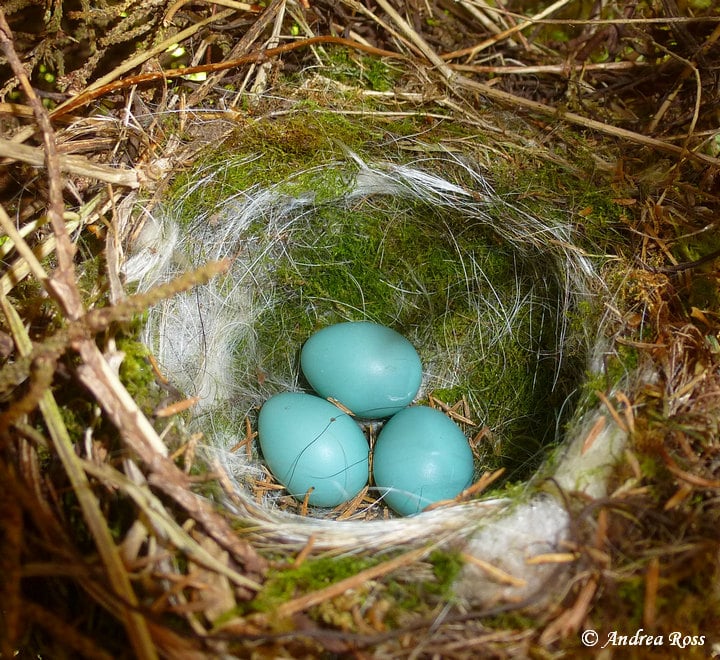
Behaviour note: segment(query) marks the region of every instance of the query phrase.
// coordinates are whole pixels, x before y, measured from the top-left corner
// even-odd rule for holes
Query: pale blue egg
[[[442,412],[425,406],[414,406],[401,411],[387,421],[376,440],[373,457],[373,477],[385,503],[400,515],[411,515],[419,512],[429,505],[440,500],[452,499],[471,484],[473,475],[473,456],[468,441],[460,428]]]
[[[308,381],[316,392],[322,396],[334,398],[358,417],[376,419],[393,415],[410,404],[418,392],[422,378],[422,365],[416,350],[406,338],[390,328],[370,322],[361,321],[341,323],[329,326],[313,334],[304,345],[301,352],[301,368]]]
[[[272,473],[294,498],[302,500],[309,489],[314,488],[308,500],[311,505],[322,507],[336,506],[354,497],[366,485],[368,478],[368,443],[358,424],[348,415],[324,399],[305,393],[287,392],[272,396],[262,407],[258,419],[258,437],[264,460]]]

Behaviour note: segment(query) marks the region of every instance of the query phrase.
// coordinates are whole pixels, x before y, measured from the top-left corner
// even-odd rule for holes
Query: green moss
[[[577,229],[577,240],[588,246],[594,254],[620,254],[629,246],[625,208],[616,199],[620,197],[633,197],[633,190],[619,192],[608,186],[606,174],[600,172],[594,175],[596,147],[590,141],[586,144],[576,136],[567,135],[568,139],[575,141],[572,164],[566,161],[563,154],[557,154],[557,160],[547,153],[536,155],[530,151],[519,154],[510,154],[508,158],[494,160],[492,174],[498,192],[524,205],[530,212],[561,225],[571,225]]]
[[[687,272],[692,275],[685,277],[680,280],[685,289],[678,292],[680,298],[684,302],[689,313],[692,307],[696,307],[702,310],[716,309],[720,303],[719,282],[715,265],[718,259],[714,258]],[[693,234],[689,238],[683,235],[687,228],[681,226],[677,228],[679,236],[673,250],[679,263],[698,262],[720,252],[720,238],[713,232],[701,232]]]
[[[297,179],[296,174],[343,155],[338,143],[352,149],[360,149],[364,141],[372,136],[362,133],[344,117],[323,112],[312,102],[303,102],[307,115],[299,114],[280,121],[265,121],[248,123],[229,137],[221,150],[211,154],[196,167],[178,176],[170,194],[171,198],[182,199],[181,221],[192,223],[233,196],[246,193],[259,186],[269,187],[282,182],[288,195],[306,186],[311,174]],[[207,185],[197,185],[210,173],[214,175]],[[217,176],[218,169],[223,176]]]
[[[120,366],[119,375],[128,392],[135,400],[143,411],[147,414],[151,412],[157,402],[157,392],[155,375],[148,360],[149,350],[144,344],[131,336],[120,336],[117,340],[117,349],[126,354]]]
[[[708,10],[712,8],[713,4],[712,0],[690,0],[688,4],[693,10],[698,11],[703,11]]]
[[[456,579],[464,563],[460,555],[457,553],[442,551],[435,551],[429,556],[428,560],[432,566],[437,583],[427,585],[429,591],[443,597],[447,597],[452,593],[452,589]]]
[[[407,613],[411,612],[416,616],[430,613],[439,601],[446,602],[453,599],[453,585],[463,565],[461,557],[453,551],[437,550],[431,553],[426,561],[429,566],[432,576],[424,579],[389,579],[385,585],[385,596],[391,607],[386,618],[386,623],[391,626],[398,626],[402,624]]]
[[[334,557],[325,557],[310,559],[296,568],[282,567],[269,572],[262,589],[250,603],[250,607],[255,611],[270,612],[279,605],[305,593],[319,590],[339,581],[357,574],[361,571],[377,564],[380,560],[372,557],[356,556]]]
[[[605,354],[603,362],[603,370],[596,372],[587,371],[582,379],[578,397],[578,404],[581,409],[586,410],[597,406],[600,402],[596,392],[606,393],[638,368],[640,360],[640,355],[635,347],[623,344],[615,344],[612,351]]]
[[[104,242],[85,231],[77,243],[82,260],[83,267],[78,272],[78,285],[82,296],[88,308],[95,307],[105,294],[107,285],[106,280],[106,266],[103,254]]]
[[[363,88],[378,91],[387,91],[392,89],[400,73],[399,69],[376,57],[361,55],[344,48],[329,48],[328,53],[328,65],[324,70],[325,75],[344,84],[357,88]]]
[[[75,392],[70,399],[66,398],[62,392],[58,392],[56,397],[60,403],[59,409],[62,420],[71,438],[76,439],[80,439],[93,418],[93,405],[91,401],[81,397]]]
[[[639,628],[642,623],[642,615],[646,588],[645,583],[644,575],[640,574],[623,579],[617,583],[617,598],[624,606],[624,614],[623,618],[627,623],[627,628],[633,630]]]
[[[712,310],[720,308],[720,290],[717,273],[709,273],[697,272],[694,276],[689,279],[687,301],[688,311],[695,307],[701,310]]]
[[[510,609],[508,611],[493,617],[484,618],[482,622],[490,628],[501,631],[507,631],[508,629],[517,630],[532,630],[537,628],[538,624],[537,619],[532,617],[530,614],[526,614],[521,610],[514,610]],[[536,655],[538,656],[531,655],[528,657],[536,657],[541,658],[550,656]]]
[[[296,569],[283,565],[270,571],[262,589],[249,605],[253,611],[270,612],[281,604],[307,593],[320,590],[344,579],[355,576],[361,571],[376,565],[387,558],[359,556],[321,557],[308,560]],[[391,612],[387,622],[391,624],[402,611],[415,611],[419,608],[428,609],[440,598],[445,599],[451,596],[453,584],[462,566],[462,560],[456,552],[436,550],[432,552],[426,560],[431,571],[432,578],[399,581],[390,576],[385,586],[378,590],[396,612]],[[326,621],[335,616],[339,608],[330,603],[315,610],[313,615]],[[364,592],[361,586],[352,598],[362,600]],[[342,622],[334,621],[337,626]]]

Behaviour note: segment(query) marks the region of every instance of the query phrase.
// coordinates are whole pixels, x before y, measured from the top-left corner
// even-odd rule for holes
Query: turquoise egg
[[[401,515],[416,514],[434,502],[453,498],[471,484],[474,470],[472,452],[465,436],[460,428],[440,411],[424,406],[414,406],[401,411],[387,421],[376,440],[373,457],[373,475],[375,484],[380,491],[386,504]]]
[[[258,437],[264,459],[271,472],[293,497],[303,500],[308,490],[314,488],[308,500],[310,505],[322,507],[336,506],[354,497],[366,485],[368,478],[368,442],[357,423],[348,415],[332,404],[318,397],[306,393],[288,392],[272,396],[262,407],[258,419]]]
[[[329,326],[313,334],[306,342],[301,351],[301,368],[310,385],[321,396],[334,398],[358,417],[376,419],[393,415],[410,404],[418,392],[422,378],[422,365],[416,350],[408,340],[394,330],[378,324],[363,321],[341,323]]]

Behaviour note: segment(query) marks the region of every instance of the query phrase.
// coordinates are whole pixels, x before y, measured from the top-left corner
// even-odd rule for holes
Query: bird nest
[[[688,3],[685,14],[608,4],[597,15],[571,1],[518,14],[522,7],[491,8],[487,3],[311,3],[276,0],[264,8],[238,3],[103,7],[95,13],[58,4],[35,33],[39,5],[21,0],[5,8],[0,29],[7,83],[2,86],[2,331],[0,487],[3,655],[74,653],[91,657],[313,657],[327,653],[384,657],[504,657],[579,651],[594,639],[619,647],[644,633],[671,658],[679,647],[703,657],[717,649],[720,596],[718,581],[718,296],[717,275],[718,135],[712,113],[718,16],[700,3]],[[305,389],[298,367],[299,346],[315,328],[346,320],[372,320],[398,329],[416,345],[425,368],[419,400],[443,411],[461,426],[474,451],[475,483],[457,497],[407,519],[392,514],[372,486],[336,509],[318,509],[291,498],[266,470],[256,443],[257,410],[274,392]]]

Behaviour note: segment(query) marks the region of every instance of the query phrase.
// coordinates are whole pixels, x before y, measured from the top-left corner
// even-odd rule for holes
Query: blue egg
[[[302,501],[310,488],[314,489],[308,500],[311,505],[322,507],[336,506],[354,497],[366,485],[368,478],[368,442],[357,423],[348,415],[332,404],[318,397],[304,393],[288,392],[272,396],[262,407],[258,419],[258,437],[263,456],[270,471],[286,488],[293,497]]]
[[[422,381],[422,365],[416,350],[408,340],[392,329],[370,322],[347,322],[329,326],[313,334],[304,345],[301,352],[301,368],[308,381],[316,392],[322,396],[334,398],[358,417],[376,419],[390,416],[405,408],[416,396]]]
[[[429,505],[440,500],[452,499],[471,484],[474,470],[472,452],[465,436],[460,428],[440,411],[424,406],[416,406],[404,409],[387,421],[376,440],[373,457],[373,476],[386,504],[401,515],[411,515],[419,512]]]

